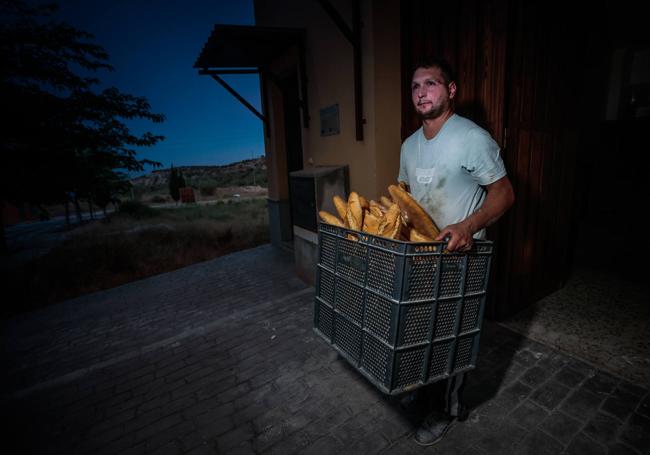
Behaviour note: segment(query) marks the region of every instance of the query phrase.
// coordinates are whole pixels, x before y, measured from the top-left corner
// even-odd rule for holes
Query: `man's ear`
[[[457,87],[455,82],[453,81],[448,84],[449,98],[452,99],[454,98],[456,93]]]

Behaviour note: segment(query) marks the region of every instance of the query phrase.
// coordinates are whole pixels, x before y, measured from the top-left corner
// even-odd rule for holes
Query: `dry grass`
[[[88,224],[73,231],[68,239],[37,260],[12,273],[16,274],[11,280],[18,289],[13,293],[19,297],[8,313],[16,313],[91,292],[108,288],[210,259],[231,252],[253,247],[269,241],[266,200],[246,200],[238,202],[186,207],[171,209],[151,209],[138,213],[117,213],[104,220]]]

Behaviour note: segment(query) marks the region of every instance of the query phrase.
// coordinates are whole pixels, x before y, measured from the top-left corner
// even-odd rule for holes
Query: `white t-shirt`
[[[425,138],[422,127],[406,139],[401,147],[399,181],[404,181],[409,185],[413,196],[432,217],[437,226],[441,229],[451,224],[460,222],[476,211],[482,205],[487,191],[481,187],[493,183],[506,175],[505,167],[499,153],[499,146],[487,132],[469,119],[453,114],[444,124],[438,133],[430,141]],[[485,239],[485,228],[474,234],[474,238]]]

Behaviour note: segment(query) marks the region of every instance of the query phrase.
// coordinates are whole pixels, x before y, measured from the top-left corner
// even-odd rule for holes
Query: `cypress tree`
[[[180,185],[179,176],[176,170],[172,165],[170,170],[169,181],[169,189],[170,195],[175,202],[178,202],[180,198],[180,190],[179,192]]]

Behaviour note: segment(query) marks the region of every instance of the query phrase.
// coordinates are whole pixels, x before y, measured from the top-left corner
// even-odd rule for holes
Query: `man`
[[[474,238],[485,239],[485,228],[500,218],[514,202],[514,193],[499,152],[499,147],[487,132],[473,122],[454,113],[454,104],[457,88],[453,73],[449,65],[442,59],[430,59],[419,64],[413,74],[411,86],[412,101],[416,111],[422,120],[422,127],[405,140],[401,147],[400,167],[398,180],[406,183],[412,195],[432,217],[441,230],[436,240],[448,239],[448,251],[466,251],[471,249]],[[431,413],[417,431],[415,436],[416,442],[422,445],[430,445],[440,440],[456,420],[464,420],[467,412],[459,399],[466,379],[464,373],[426,388],[430,398],[439,409]]]

